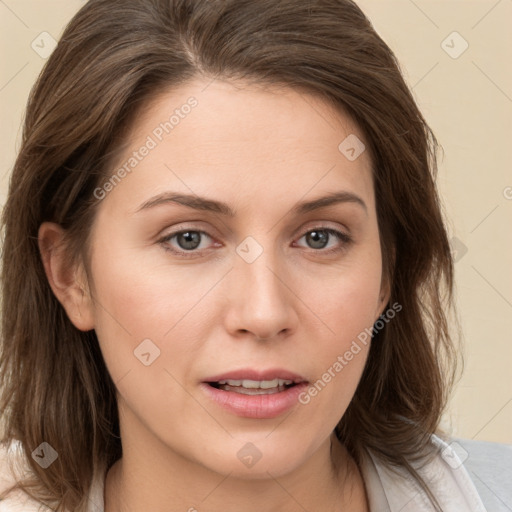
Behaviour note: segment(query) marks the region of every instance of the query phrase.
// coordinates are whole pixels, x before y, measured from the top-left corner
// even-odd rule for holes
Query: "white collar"
[[[434,458],[422,467],[416,467],[417,472],[422,476],[444,512],[487,512],[467,471],[458,457],[451,447],[437,436],[433,435],[431,440],[437,452]],[[371,512],[431,512],[435,510],[428,497],[415,479],[403,468],[398,468],[396,473],[387,466],[374,454],[367,452],[367,456],[363,458],[361,470],[365,484]]]

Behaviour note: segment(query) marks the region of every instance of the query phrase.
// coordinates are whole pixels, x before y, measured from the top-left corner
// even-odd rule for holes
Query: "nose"
[[[270,340],[288,336],[296,330],[298,322],[296,306],[298,299],[291,288],[290,277],[289,273],[284,270],[284,265],[277,264],[276,259],[271,256],[268,251],[264,251],[253,263],[248,263],[240,258],[235,262],[235,267],[229,274],[229,289],[228,310],[225,316],[226,327],[229,333],[236,337],[250,334],[258,340]]]

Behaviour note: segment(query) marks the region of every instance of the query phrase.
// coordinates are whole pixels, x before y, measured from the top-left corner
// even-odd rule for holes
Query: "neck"
[[[240,512],[303,512],[307,510],[366,512],[368,508],[363,481],[357,466],[344,447],[332,433],[301,465],[277,476],[268,471],[257,478],[251,478],[235,475],[232,471],[227,474],[221,474],[206,467],[198,461],[180,454],[171,449],[144,430],[122,432],[123,446],[123,456],[107,472],[104,491],[105,512],[144,512],[148,510],[172,512]]]

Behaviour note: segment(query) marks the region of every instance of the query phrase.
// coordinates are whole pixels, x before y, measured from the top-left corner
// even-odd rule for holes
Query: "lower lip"
[[[268,419],[277,417],[290,409],[298,403],[298,397],[303,390],[308,386],[305,382],[293,386],[283,391],[271,394],[255,395],[247,395],[230,391],[224,391],[213,387],[206,383],[202,383],[201,387],[212,400],[223,408],[236,415],[241,417],[259,419]]]

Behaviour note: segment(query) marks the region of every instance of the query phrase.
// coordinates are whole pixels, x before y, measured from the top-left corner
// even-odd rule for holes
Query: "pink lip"
[[[307,380],[299,375],[283,369],[272,369],[261,371],[250,369],[241,369],[209,377],[201,383],[201,387],[207,396],[219,406],[236,415],[241,417],[257,419],[267,419],[274,418],[284,413],[298,403],[298,396],[307,386]],[[271,394],[255,395],[246,395],[230,391],[226,391],[212,387],[208,383],[223,380],[253,380],[257,381],[277,379],[294,381],[295,385],[281,392]]]
[[[291,380],[295,382],[304,382],[307,380],[299,375],[283,369],[271,369],[258,371],[253,369],[242,369],[228,372],[204,379],[204,382],[217,382],[221,380],[244,380],[244,379],[257,381],[268,380],[272,380],[276,378],[284,380]]]

